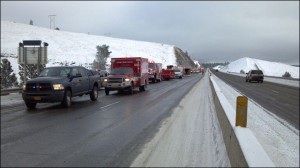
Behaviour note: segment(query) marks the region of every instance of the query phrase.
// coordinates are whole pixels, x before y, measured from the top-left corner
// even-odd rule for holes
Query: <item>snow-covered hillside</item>
[[[20,42],[24,40],[40,40],[49,44],[48,49],[48,55],[49,63],[45,66],[55,66],[59,64],[56,62],[70,63],[75,61],[75,65],[81,65],[87,67],[94,61],[97,50],[96,51],[96,46],[105,44],[109,46],[109,50],[112,51],[110,58],[121,57],[145,57],[153,61],[162,63],[164,68],[168,65],[176,65],[176,58],[174,52],[174,46],[165,44],[146,42],[122,39],[84,34],[80,33],[75,33],[63,31],[53,30],[45,28],[24,24],[7,21],[1,21],[1,55],[10,56],[8,59],[12,64],[14,72],[18,75],[17,52],[17,48]]]
[[[200,61],[194,61],[194,63],[197,67],[201,67],[200,63],[198,62]]]
[[[282,75],[286,73],[284,72],[288,72],[290,73],[292,78],[296,78],[299,79],[299,67],[297,67],[277,62],[273,62],[256,59],[251,58],[247,57],[244,57],[232,62],[229,64],[223,67],[224,66],[217,66],[213,69],[217,69],[223,72],[233,72],[240,73],[242,69],[245,73],[252,69],[259,69],[263,71],[264,75],[269,76],[282,77]]]

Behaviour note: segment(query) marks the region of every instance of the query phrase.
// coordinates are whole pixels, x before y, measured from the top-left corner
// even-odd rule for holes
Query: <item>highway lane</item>
[[[95,166],[99,167],[104,166],[129,166],[132,161],[139,153],[143,144],[153,137],[159,128],[163,119],[171,115],[173,109],[177,106],[181,99],[193,86],[197,82],[201,79],[202,75],[199,74],[191,76],[153,84],[149,84],[147,90],[144,92],[135,91],[133,95],[128,95],[125,93],[112,92],[109,96],[104,96],[104,90],[100,91],[100,96],[96,102],[89,101],[89,96],[74,98],[72,107],[68,109],[62,109],[59,103],[53,104],[38,104],[36,110],[27,111],[25,104],[21,102],[8,106],[1,106],[1,166],[66,166],[70,167],[77,166],[84,167]]]
[[[278,84],[264,81],[263,83],[255,83],[257,82],[247,83],[245,81],[245,77],[242,77],[225,73],[220,72],[216,72],[212,70],[213,74],[220,78],[228,84],[240,91],[241,93],[250,98],[259,104],[266,109],[288,122],[293,126],[299,130],[299,88]]]

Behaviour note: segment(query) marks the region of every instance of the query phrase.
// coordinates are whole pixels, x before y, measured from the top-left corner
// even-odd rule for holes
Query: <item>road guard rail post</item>
[[[236,122],[235,126],[237,126],[246,127],[247,125],[247,114],[248,98],[245,96],[239,96],[237,97],[236,110]]]

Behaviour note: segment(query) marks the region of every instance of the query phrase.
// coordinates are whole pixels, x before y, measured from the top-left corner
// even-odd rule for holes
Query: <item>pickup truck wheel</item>
[[[66,90],[65,92],[63,101],[61,103],[63,107],[67,108],[71,106],[72,99],[71,95],[71,91],[70,90]]]
[[[35,109],[37,103],[33,102],[25,102],[26,105],[28,109]]]
[[[109,90],[107,89],[105,89],[105,94],[108,95],[109,95]]]
[[[94,86],[92,92],[90,94],[90,98],[92,101],[96,101],[98,97],[98,87],[96,86]]]

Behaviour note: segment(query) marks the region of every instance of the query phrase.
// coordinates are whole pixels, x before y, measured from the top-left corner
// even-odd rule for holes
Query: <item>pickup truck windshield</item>
[[[112,69],[111,74],[133,74],[133,70],[130,68],[119,68],[115,69]]]
[[[63,77],[67,77],[69,73],[70,75],[71,73],[72,68],[66,67],[54,67],[52,68],[47,68],[42,71],[39,76],[40,77],[59,77],[57,76]]]

